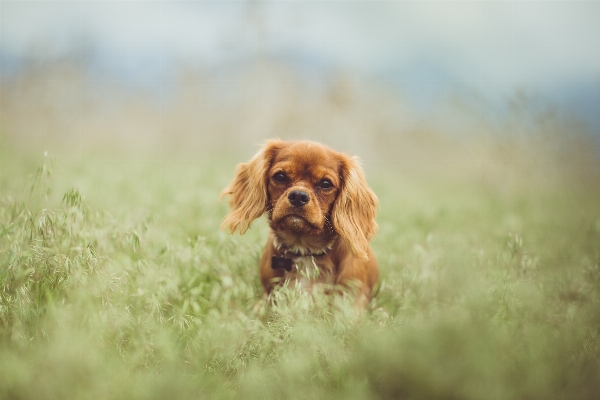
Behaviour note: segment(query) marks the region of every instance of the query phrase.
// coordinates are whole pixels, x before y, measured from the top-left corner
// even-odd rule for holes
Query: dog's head
[[[249,162],[238,165],[235,178],[222,192],[222,196],[231,195],[230,204],[232,211],[224,220],[222,227],[232,232],[244,233],[253,221],[266,211],[272,228],[277,232],[288,232],[298,236],[324,236],[337,234],[345,239],[356,256],[366,260],[369,240],[378,228],[375,219],[378,198],[369,188],[357,158],[351,158],[318,143],[305,141],[295,142],[286,142],[271,139]]]

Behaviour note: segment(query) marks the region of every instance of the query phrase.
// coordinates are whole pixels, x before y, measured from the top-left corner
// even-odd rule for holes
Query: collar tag
[[[271,265],[272,269],[280,269],[280,268],[284,269],[288,272],[292,270],[292,266],[293,262],[291,258],[272,256],[272,260]]]

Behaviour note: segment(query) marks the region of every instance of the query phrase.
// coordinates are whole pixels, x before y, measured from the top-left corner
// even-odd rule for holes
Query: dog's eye
[[[329,189],[333,187],[333,185],[331,181],[327,179],[324,179],[319,183],[319,187],[322,189]]]
[[[281,172],[277,173],[273,176],[273,178],[274,180],[281,183],[286,182],[287,179],[285,174]]]

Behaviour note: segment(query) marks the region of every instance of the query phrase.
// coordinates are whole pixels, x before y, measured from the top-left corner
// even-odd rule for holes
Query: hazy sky
[[[400,77],[408,81],[465,85],[486,93],[505,94],[520,88],[553,92],[577,87],[600,100],[600,2],[556,1],[495,1],[416,1],[225,1],[154,1],[150,2],[48,1],[0,2],[0,45],[3,58],[23,55],[33,49],[45,55],[59,55],[73,48],[91,46],[102,55],[101,64],[118,69],[153,68],[157,71],[181,60],[213,66],[241,59],[258,51],[318,66],[341,68],[363,74]]]

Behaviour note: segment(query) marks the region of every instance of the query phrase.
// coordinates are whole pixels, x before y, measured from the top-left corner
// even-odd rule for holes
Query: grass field
[[[0,397],[13,399],[76,398],[243,398],[572,399],[597,399],[600,389],[600,189],[597,181],[556,180],[552,185],[535,186],[536,175],[530,172],[500,188],[469,176],[453,179],[424,174],[412,178],[383,167],[367,168],[369,181],[381,200],[380,232],[373,244],[381,266],[381,285],[369,311],[357,318],[346,298],[312,299],[291,289],[279,291],[277,305],[263,303],[256,267],[266,233],[265,222],[257,222],[245,236],[229,236],[218,230],[227,208],[217,195],[231,176],[235,162],[176,159],[93,157],[76,160],[4,152],[2,158],[0,225]]]
[[[260,94],[266,79],[257,80],[255,70],[238,103],[227,109],[204,80],[184,83],[189,92],[170,109],[151,106],[102,85],[113,96],[100,105],[93,102],[105,92],[85,86],[83,74],[39,72],[3,86],[0,140],[0,399],[257,399],[270,398],[343,399],[598,399],[600,391],[600,162],[597,142],[577,133],[577,127],[550,114],[532,115],[524,103],[515,103],[516,114],[525,113],[497,131],[473,110],[464,110],[462,120],[442,120],[426,129],[403,129],[411,113],[399,114],[403,103],[355,90],[345,80],[332,86],[331,96],[313,97],[287,75],[265,72],[284,93]],[[313,298],[289,288],[276,292],[277,303],[264,303],[256,269],[268,229],[262,220],[243,236],[227,235],[218,229],[228,207],[218,193],[232,179],[235,163],[247,160],[261,139],[278,134],[302,138],[302,132],[363,157],[368,180],[380,200],[379,233],[373,244],[382,271],[379,291],[367,312],[357,317],[348,298]],[[456,136],[457,125],[472,133]]]

